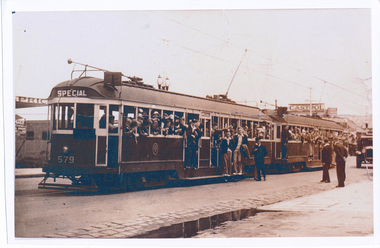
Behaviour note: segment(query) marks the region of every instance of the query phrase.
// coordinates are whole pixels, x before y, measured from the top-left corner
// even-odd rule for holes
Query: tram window
[[[279,139],[281,138],[281,126],[277,126],[277,137],[276,135],[277,139]]]
[[[139,108],[138,111],[137,120],[140,124],[139,123],[138,133],[141,135],[148,136],[149,134],[150,127],[151,123],[151,121],[149,117],[149,109],[147,108]]]
[[[156,135],[162,134],[161,133],[161,113],[162,111],[157,109],[153,109],[151,112],[151,134]]]
[[[221,127],[220,123],[218,119],[220,118],[216,116],[213,116],[212,119],[212,124],[214,127],[216,123],[217,127],[217,129],[220,129]]]
[[[164,110],[163,113],[162,123],[161,125],[163,132],[164,135],[173,135],[175,134],[175,130],[174,117],[173,111],[168,111]]]
[[[210,126],[210,120],[206,119],[204,119],[204,136],[206,137],[210,137],[210,131],[211,133]]]
[[[110,105],[109,108],[109,122],[108,127],[109,133],[118,133],[119,121],[119,106],[117,105]]]
[[[236,131],[238,126],[239,126],[238,123],[238,119],[231,119],[231,124],[234,130]]]
[[[56,125],[58,122],[58,129],[72,129],[73,127],[74,113],[74,104],[54,104],[53,124],[53,128],[56,129]]]
[[[181,118],[185,117],[183,112],[174,112],[174,118],[175,134],[178,135],[183,135],[185,127],[182,126],[180,122]],[[183,122],[185,123],[185,119]]]
[[[77,104],[77,112],[76,119],[77,123],[76,127],[80,129],[82,128],[83,129],[93,128],[94,112],[94,105],[92,104]]]
[[[135,118],[136,111],[136,107],[128,106],[124,106],[124,110],[123,112],[125,117],[133,119]]]
[[[199,120],[199,114],[195,114],[189,113],[187,115],[187,122],[188,124],[192,123],[192,122],[194,119]]]
[[[99,111],[99,118],[100,116],[99,123],[99,128],[104,129],[106,128],[106,117],[107,115],[106,106],[100,106]]]

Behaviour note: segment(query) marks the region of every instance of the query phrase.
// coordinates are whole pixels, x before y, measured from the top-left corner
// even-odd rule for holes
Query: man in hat
[[[322,150],[322,154],[323,172],[323,177],[321,181],[321,182],[330,183],[329,171],[330,165],[332,161],[332,154],[333,150],[330,144],[328,139],[325,139],[324,142],[325,142],[324,146]]]
[[[338,185],[335,187],[343,187],[345,186],[344,183],[346,177],[345,172],[345,166],[346,158],[348,157],[348,153],[345,147],[343,146],[341,141],[337,138],[336,137],[336,141],[334,145],[334,150],[336,154],[336,158],[335,160],[337,165],[336,168],[338,181]]]
[[[257,180],[260,181],[261,181],[261,173],[263,176],[264,182],[266,179],[266,172],[264,163],[264,159],[267,154],[267,151],[265,147],[261,143],[260,139],[262,138],[258,137],[256,139],[256,144],[252,150],[250,155],[254,155],[254,160],[256,165],[257,175]]]

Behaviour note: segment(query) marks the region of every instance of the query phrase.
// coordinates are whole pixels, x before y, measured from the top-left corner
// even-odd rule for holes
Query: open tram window
[[[239,120],[237,119],[231,119],[231,124],[230,124],[234,130],[234,133],[236,133],[237,129],[239,126]]]
[[[151,121],[149,117],[149,109],[147,108],[140,108],[138,109],[137,120],[139,128],[138,129],[138,133],[139,135],[148,136],[149,134],[150,129]]]
[[[53,124],[53,128],[56,129],[58,123],[58,129],[73,129],[74,117],[74,104],[70,103],[72,104],[54,104]]]
[[[186,125],[186,120],[183,112],[175,112],[174,116],[174,120],[175,130],[176,135],[183,135],[185,133]]]
[[[151,134],[156,135],[162,134],[161,133],[161,113],[162,111],[157,109],[153,109],[151,112]]]
[[[109,120],[108,129],[109,133],[118,133],[119,121],[119,106],[117,105],[110,105],[109,108]]]
[[[93,128],[94,112],[94,105],[92,104],[77,104],[76,125],[77,128],[80,129],[91,129]]]
[[[163,112],[162,124],[161,125],[163,133],[165,136],[169,135],[173,135],[175,134],[175,130],[174,117],[173,111],[169,111],[165,110]]]
[[[123,126],[124,134],[133,134],[131,133],[136,132],[132,130],[137,126],[137,123],[135,119],[136,113],[136,107],[130,106],[124,106],[123,111]]]

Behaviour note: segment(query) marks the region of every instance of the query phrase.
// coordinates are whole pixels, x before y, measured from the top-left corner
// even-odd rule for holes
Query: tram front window
[[[76,128],[83,129],[91,129],[93,128],[94,112],[94,105],[92,104],[77,104],[76,127]]]
[[[53,107],[54,112],[53,119],[53,129],[71,129],[73,128],[74,116],[74,104],[54,104],[54,109]]]

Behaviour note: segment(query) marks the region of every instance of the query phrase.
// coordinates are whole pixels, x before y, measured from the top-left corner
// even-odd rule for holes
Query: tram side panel
[[[183,169],[183,141],[182,137],[174,138],[147,136],[148,137],[141,136],[136,138],[132,137],[126,137],[124,136],[122,140],[122,155],[121,153],[122,160],[120,170],[121,173],[143,172],[153,171],[174,170],[177,164],[181,164]]]

